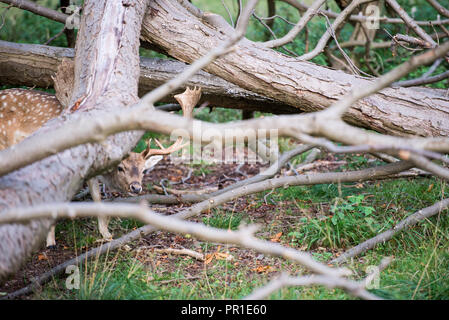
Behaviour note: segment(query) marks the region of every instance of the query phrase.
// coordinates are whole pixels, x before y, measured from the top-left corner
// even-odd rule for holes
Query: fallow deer
[[[46,92],[22,89],[7,89],[0,92],[0,150],[7,148],[25,139],[49,120],[61,114],[64,109],[55,96]],[[104,183],[109,190],[136,195],[142,192],[142,180],[145,171],[151,168],[166,155],[176,151],[185,146],[182,142],[181,136],[169,147],[165,149],[159,141],[155,140],[160,149],[151,149],[149,141],[146,149],[140,153],[130,152],[128,156],[111,172],[89,180],[88,185],[94,201],[101,201],[98,180]],[[174,97],[182,107],[184,117],[192,118],[193,109],[201,98],[201,88],[191,90],[187,88],[185,92]],[[105,240],[113,239],[107,227],[109,219],[105,216],[98,219],[100,233]],[[54,225],[47,236],[47,247],[55,246]]]

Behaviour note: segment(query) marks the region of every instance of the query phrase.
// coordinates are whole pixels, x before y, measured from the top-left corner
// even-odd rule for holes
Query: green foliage
[[[121,229],[128,230],[136,229],[141,227],[145,224],[141,222],[141,221],[133,219],[117,219],[118,222]],[[114,226],[113,222],[111,225]]]
[[[306,245],[310,248],[316,245],[330,247],[330,248],[345,247],[351,244],[355,244],[375,234],[381,227],[375,220],[372,215],[375,210],[374,208],[363,204],[364,198],[363,194],[355,196],[351,196],[343,200],[336,198],[335,203],[331,208],[331,215],[318,218],[301,218],[302,225],[295,231],[289,233],[288,236],[293,237],[292,242],[298,242],[299,245]]]
[[[428,246],[419,245],[410,250],[404,250],[396,249],[395,259],[389,267],[382,272],[379,288],[372,290],[372,293],[377,295],[385,299],[407,299],[432,300],[449,299],[449,288],[447,278],[449,274],[449,253],[446,245],[431,240]],[[377,255],[372,254],[367,257],[366,265],[374,265],[379,262],[371,259]]]
[[[9,8],[5,17],[5,23],[0,30],[0,39],[7,41],[25,43],[44,44],[49,39],[54,36],[62,30],[64,26],[62,24],[21,9],[13,8]],[[63,35],[52,41],[51,45],[55,46],[66,47],[67,43],[65,36]],[[56,9],[59,1],[49,0],[45,1],[39,1],[39,4],[55,9]],[[7,10],[5,9],[0,9],[0,16]]]
[[[214,210],[214,214],[213,215],[209,217],[203,218],[203,223],[212,227],[224,229],[228,229],[233,230],[237,229],[240,224],[241,221],[243,216],[240,214],[233,212],[223,212],[218,210]]]
[[[96,234],[86,233],[85,229],[89,222],[94,229],[94,224],[96,219],[89,219],[80,219],[75,221],[65,220],[60,221],[56,224],[55,233],[56,238],[64,238],[67,245],[78,249],[85,248],[89,248],[93,246],[97,238],[95,235]]]
[[[238,120],[241,120],[241,110],[221,108],[217,107],[212,109],[208,107],[204,108],[195,110],[195,118],[199,120],[216,123],[220,123]]]
[[[312,256],[317,260],[322,262],[326,262],[333,257],[331,252],[312,252]]]
[[[211,173],[212,171],[211,169],[207,168],[206,163],[203,163],[205,162],[201,160],[201,163],[197,165],[194,166],[198,167],[193,171],[193,175],[198,176],[203,176],[203,177]]]
[[[164,136],[163,135],[155,133],[150,132],[146,132],[139,141],[136,146],[133,150],[133,152],[135,152],[139,153],[143,151],[147,148],[149,140],[151,139],[151,148],[159,148],[155,142],[154,139],[159,139]]]
[[[365,167],[368,162],[368,160],[365,156],[361,155],[355,155],[350,157],[349,158],[347,164],[343,166],[344,169],[353,170],[357,170],[362,168]]]
[[[447,197],[445,183],[435,179],[403,179],[392,181],[385,181],[356,188],[349,184],[335,185],[321,185],[310,187],[293,187],[282,189],[276,200],[277,202],[296,200],[297,206],[279,207],[275,216],[288,215],[287,225],[278,219],[253,221],[264,226],[261,235],[267,230],[270,238],[281,226],[286,236],[281,237],[281,241],[289,241],[291,245],[311,249],[313,257],[325,263],[334,256],[335,250],[343,250],[389,228],[410,214],[442,197]],[[237,299],[245,296],[268,281],[270,274],[254,274],[253,260],[243,258],[252,250],[241,251],[241,261],[236,251],[231,251],[236,258],[230,262],[226,260],[215,260],[209,265],[200,265],[196,280],[189,280],[196,262],[192,258],[173,256],[157,267],[150,267],[159,260],[155,255],[147,258],[153,263],[148,265],[136,260],[133,253],[119,252],[89,263],[82,270],[81,290],[65,290],[64,279],[49,283],[35,297],[49,299]],[[387,256],[395,256],[394,262],[381,273],[380,287],[370,291],[386,299],[449,299],[448,283],[449,255],[447,243],[449,231],[449,219],[445,210],[440,217],[434,217],[368,252],[360,260],[356,259],[346,266],[355,271],[355,279],[366,277],[366,266],[377,266],[381,258]],[[95,219],[81,219],[74,221],[65,220],[57,226],[57,238],[63,237],[68,246],[75,243],[78,249],[87,244],[92,247],[92,239],[99,239]],[[315,286],[306,288],[285,288],[272,294],[270,299],[352,299],[340,289],[333,290],[323,287]],[[235,230],[251,212],[235,212],[213,209],[211,214],[202,219],[205,224],[219,228]],[[297,265],[280,259],[271,258],[260,264],[278,266],[276,270],[286,270],[292,273],[303,272]],[[115,235],[138,226],[132,219],[112,219],[111,224]],[[205,254],[215,252],[218,246],[200,242],[200,247]],[[264,202],[262,193],[258,202],[259,208]],[[295,207],[299,208],[301,213],[292,213]]]

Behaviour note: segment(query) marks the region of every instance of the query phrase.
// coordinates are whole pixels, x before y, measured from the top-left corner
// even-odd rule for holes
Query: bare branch
[[[433,6],[440,14],[444,16],[449,17],[449,11],[448,9],[443,7],[437,0],[427,0],[427,2]]]
[[[138,229],[120,238],[103,245],[62,264],[54,268],[33,281],[33,283],[25,288],[18,291],[7,298],[11,298],[28,293],[41,284],[47,281],[53,276],[64,271],[67,265],[75,264],[81,264],[91,258],[117,249],[125,243],[136,239],[155,230],[156,229],[149,225]],[[404,162],[400,162],[383,167],[358,171],[349,174],[345,173],[321,174],[302,175],[300,180],[295,180],[299,183],[309,184],[350,181],[362,181],[366,179],[376,179],[389,176],[389,174],[405,170],[411,166]],[[214,207],[226,201],[225,195],[229,199],[244,195],[237,190],[232,190],[220,196],[220,201],[216,201],[216,198],[206,199],[204,202],[180,212],[173,216],[178,218],[185,219],[193,216],[209,208]],[[290,178],[287,180],[278,180],[278,186],[293,185],[295,179]],[[274,184],[268,183],[264,188],[272,188]],[[251,188],[250,192],[245,193],[257,192],[258,188]],[[178,197],[173,197],[174,203],[178,201]],[[117,211],[114,205],[110,210]],[[153,195],[152,202],[157,202]],[[72,211],[68,210],[66,213],[70,215]],[[15,215],[15,211],[11,211],[11,215]],[[6,219],[4,215],[1,215],[0,218]],[[159,196],[160,200],[166,200]],[[126,200],[137,200],[135,199],[123,199]],[[66,203],[61,207],[65,208]],[[181,198],[185,199],[186,195]],[[263,190],[262,186],[259,190]],[[26,211],[31,209],[23,209]]]
[[[411,154],[407,153],[401,158],[406,158],[411,161],[419,168],[432,173],[437,176],[447,180],[449,180],[449,170],[438,165],[429,160],[425,157],[415,154]]]
[[[434,76],[422,77],[415,79],[402,81],[393,83],[392,86],[396,86],[407,87],[425,85],[435,83],[446,79],[449,78],[449,71],[446,71]]]
[[[333,30],[337,30],[346,20],[348,17],[359,5],[372,1],[373,0],[353,0],[350,5],[343,10],[338,16],[333,23],[331,27]],[[321,38],[315,48],[310,52],[303,55],[298,58],[304,60],[309,60],[315,57],[321,53],[330,39],[332,35],[331,31],[327,30],[325,34]]]
[[[425,31],[425,30],[420,27],[407,13],[397,2],[396,0],[386,0],[386,1],[396,12],[404,21],[408,26],[414,30],[414,32],[424,40],[428,42],[430,47],[434,47],[438,45],[437,44]]]
[[[405,161],[401,161],[383,166],[370,168],[356,171],[342,172],[314,173],[307,173],[296,176],[289,176],[269,179],[262,181],[249,184],[243,184],[237,188],[228,188],[226,192],[220,193],[220,191],[212,194],[205,200],[196,204],[185,210],[184,215],[191,216],[218,206],[236,198],[272,189],[290,186],[323,184],[328,183],[339,183],[382,179],[387,178],[391,175],[411,168],[412,164]],[[141,200],[144,196],[137,198]]]
[[[7,223],[25,221],[32,219],[47,218],[52,218],[99,217],[123,217],[134,218],[159,229],[177,233],[190,234],[200,239],[207,241],[233,244],[256,250],[262,253],[287,258],[304,266],[315,273],[336,276],[340,276],[347,275],[348,271],[343,269],[332,269],[314,260],[309,254],[268,241],[257,239],[253,235],[257,228],[255,225],[242,228],[237,231],[224,230],[210,227],[200,224],[181,220],[172,216],[162,216],[148,209],[144,205],[122,204],[90,203],[56,203],[40,205],[30,208],[17,208],[7,212],[3,212],[0,216],[0,223]]]
[[[110,134],[124,130],[137,129],[149,129],[166,133],[170,133],[172,129],[189,127],[190,122],[186,122],[173,115],[161,114],[147,107],[153,101],[168,93],[205,65],[215,54],[211,54],[194,64],[183,72],[182,76],[160,87],[144,98],[135,106],[128,111],[119,110],[115,114],[112,110],[103,116],[95,116],[89,121],[82,119],[67,123],[64,128],[56,129],[59,133],[54,132],[44,133],[40,136],[33,136],[7,150],[0,151],[0,175],[70,147],[88,142],[101,142]],[[246,122],[269,129],[275,128],[280,130],[280,134],[297,136],[301,131],[307,134],[322,134],[334,140],[350,144],[365,144],[367,140],[371,140],[370,145],[375,144],[384,145],[389,144],[393,147],[408,146],[412,143],[422,142],[421,148],[426,148],[425,145],[435,146],[442,144],[442,150],[448,150],[449,148],[444,149],[444,144],[449,145],[449,141],[436,138],[432,139],[421,139],[417,138],[408,140],[373,134],[352,127],[335,118],[341,115],[355,102],[383,88],[423,64],[427,64],[445,55],[449,50],[449,42],[418,56],[413,57],[408,61],[370,84],[349,94],[328,109],[314,115],[285,116],[274,119],[257,119]],[[207,125],[209,127],[236,128],[245,126],[245,121],[241,124]],[[299,124],[290,129],[290,123]],[[20,154],[29,154],[27,158],[21,157]],[[41,145],[44,140],[49,147]],[[224,48],[219,49],[219,53],[224,52]],[[150,111],[151,115],[144,116]],[[22,149],[30,148],[26,152]],[[298,121],[292,121],[295,117]],[[201,141],[202,137],[196,137]],[[333,122],[333,126],[328,125]],[[49,136],[48,140],[45,136]]]
[[[445,25],[449,24],[449,19],[443,20],[440,19],[432,21],[415,21],[420,26],[426,26],[433,25],[437,26]],[[309,8],[308,6],[301,3],[297,0],[281,0],[287,3],[298,9],[303,12],[307,11]],[[405,22],[400,18],[396,18],[380,17],[379,20],[380,23],[397,24],[402,24]],[[349,18],[350,21],[359,22],[363,23],[367,22],[370,18],[362,15],[351,15]],[[329,10],[323,10],[323,13],[329,17],[334,19],[338,17],[340,14]]]
[[[279,39],[268,41],[263,43],[264,46],[268,48],[273,48],[281,46],[293,41],[296,36],[300,33],[307,24],[317,13],[319,9],[324,3],[327,0],[316,0],[312,5],[301,18],[297,24],[283,37]]]
[[[350,282],[343,278],[339,277],[333,277],[316,275],[293,277],[284,273],[278,277],[270,281],[267,285],[256,290],[243,299],[246,300],[259,300],[264,299],[273,293],[285,287],[322,285],[330,289],[336,288],[340,288],[346,291],[350,294],[356,297],[367,300],[379,300],[380,298],[366,291],[364,287],[365,282],[358,283],[350,280]]]
[[[323,112],[323,114],[327,113],[333,116],[339,115],[340,116],[357,101],[374,93],[390,85],[395,81],[408,74],[420,66],[428,64],[446,55],[449,50],[449,40],[439,47],[436,48],[418,56],[413,56],[406,62],[402,64],[388,73],[377,79],[368,86],[355,91],[345,97]]]
[[[185,210],[189,217],[213,208],[225,203],[233,199],[264,191],[287,186],[312,185],[330,183],[357,182],[395,178],[411,176],[416,176],[424,173],[405,171],[413,167],[412,163],[405,161],[397,161],[392,164],[365,169],[357,171],[318,173],[308,173],[292,177],[282,177],[269,179],[272,173],[282,166],[272,165],[268,170],[266,179],[263,172],[253,177],[238,182],[226,188],[206,195],[190,194],[185,194],[177,196],[166,196],[153,194],[149,194],[128,198],[118,198],[112,201],[117,202],[138,203],[142,201],[147,201],[153,204],[175,204],[180,202],[185,203],[198,203]],[[281,156],[282,162],[287,162],[288,156],[294,156],[294,152],[299,152],[299,149],[293,149],[290,154],[288,152]]]
[[[163,249],[154,249],[154,252],[170,254],[179,255],[187,255],[192,257],[200,261],[204,261],[204,255],[198,252],[188,249],[178,249],[170,248],[167,248]],[[138,248],[141,249],[143,248]]]
[[[351,89],[368,84],[368,80],[348,75],[338,71],[328,69],[309,63],[301,62],[294,58],[285,57],[277,52],[263,47],[259,44],[244,39],[235,50],[218,61],[207,66],[206,70],[249,90],[286,102],[307,112],[321,110],[329,106]],[[440,119],[443,115],[424,121],[433,115],[426,110],[446,108],[445,100],[436,97],[445,95],[440,91],[407,89],[396,90],[389,88],[357,103],[345,116],[345,120],[353,124],[381,132],[404,136],[415,134],[423,136],[438,136],[447,130],[427,130],[430,123],[432,127],[445,124],[434,120]],[[210,49],[216,47],[232,28],[212,25],[196,18],[187,12],[180,6],[166,0],[156,0],[149,5],[160,12],[144,25],[143,38],[167,50],[176,58],[192,62]],[[197,41],[207,31],[211,35],[206,43]],[[434,104],[425,103],[426,95],[434,95]],[[156,27],[161,23],[170,22],[171,28],[163,29]],[[394,125],[391,124],[393,111],[396,116]],[[183,23],[179,22],[179,16],[183,16]],[[200,29],[194,27],[200,25]]]
[[[264,171],[255,176],[238,182],[218,191],[214,195],[222,194],[230,190],[235,189],[242,186],[247,185],[266,180],[275,176],[290,159],[307,151],[313,148],[313,146],[305,145],[301,145],[294,149],[286,152],[281,155],[277,161]]]
[[[58,22],[65,23],[68,15],[54,10],[49,8],[44,7],[34,2],[26,0],[1,0],[0,2],[6,3],[18,8],[26,10],[36,14],[50,19]]]

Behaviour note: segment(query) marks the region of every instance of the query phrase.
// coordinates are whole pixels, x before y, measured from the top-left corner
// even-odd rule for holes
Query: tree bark
[[[75,72],[75,85],[72,96],[72,102],[79,100],[84,110],[99,109],[111,107],[124,107],[137,101],[137,95],[139,71],[139,32],[147,1],[139,0],[132,3],[121,1],[94,0],[85,2],[83,15],[76,45]],[[16,207],[61,201],[69,201],[85,179],[97,174],[100,170],[119,162],[134,145],[143,132],[135,131],[114,135],[102,144],[89,144],[76,147],[57,154],[0,178],[0,212]],[[32,252],[41,245],[52,221],[48,219],[40,219],[21,224],[12,224],[0,225],[0,282],[16,271]],[[61,125],[74,117],[89,117],[89,111],[68,113],[51,121],[39,130],[47,130]]]
[[[317,111],[326,108],[352,90],[365,86],[371,81],[369,80],[293,58],[264,47],[257,43],[244,39],[227,55],[215,61],[206,68],[207,71],[241,87],[296,107],[305,112]],[[384,133],[396,135],[445,136],[449,135],[449,121],[443,121],[449,116],[449,101],[445,96],[445,90],[422,88],[388,88],[356,103],[346,115],[344,119],[352,124],[372,129]],[[160,47],[170,55],[184,62],[191,63],[224,40],[232,30],[223,19],[211,14],[193,15],[175,1],[157,0],[151,2],[143,23],[142,39]]]
[[[54,86],[51,76],[55,74],[58,66],[64,58],[73,59],[74,55],[73,49],[30,44],[23,44],[0,41],[0,84],[34,86],[45,88]],[[202,97],[200,104],[207,102],[212,106],[237,109],[254,110],[278,114],[291,113],[298,113],[298,109],[296,108],[241,88],[231,83],[204,71],[200,71],[185,84],[189,86],[202,86]],[[183,71],[187,65],[181,62],[166,59],[146,58],[140,57],[139,96],[142,96]],[[172,94],[163,98],[161,102],[171,103],[176,102],[173,97],[174,94],[181,93],[183,89],[179,89]]]

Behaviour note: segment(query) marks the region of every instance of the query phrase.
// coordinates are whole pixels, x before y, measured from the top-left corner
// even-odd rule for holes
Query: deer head
[[[145,171],[150,169],[156,165],[162,159],[164,155],[168,155],[181,149],[187,144],[182,144],[182,137],[179,137],[170,147],[166,148],[155,138],[155,142],[160,149],[151,149],[151,138],[148,142],[148,146],[143,152],[139,153],[131,152],[128,158],[124,159],[113,172],[102,177],[106,185],[116,191],[126,192],[130,194],[139,194],[142,190],[142,180]],[[193,109],[201,98],[201,88],[195,88],[193,89],[187,88],[184,93],[176,95],[175,98],[179,103],[183,111],[183,117],[192,118]]]
[[[150,169],[156,165],[163,157],[163,155],[169,154],[183,148],[182,139],[178,139],[176,142],[168,148],[164,148],[159,141],[155,140],[160,149],[150,149],[151,142],[151,138],[148,142],[147,148],[141,153],[130,152],[129,156],[122,161],[111,173],[105,174],[102,176],[102,180],[112,191],[126,192],[132,195],[139,194],[142,190],[142,182],[145,171]]]

